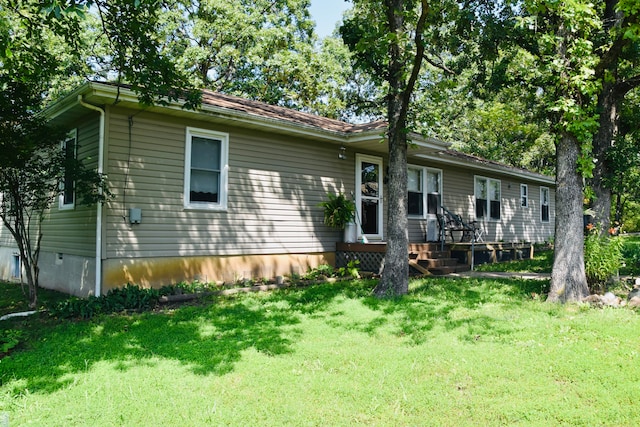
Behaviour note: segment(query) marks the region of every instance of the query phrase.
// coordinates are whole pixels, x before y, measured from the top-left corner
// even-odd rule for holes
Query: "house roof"
[[[135,92],[128,86],[99,82],[87,82],[62,99],[50,106],[45,112],[45,116],[71,120],[87,113],[85,109],[79,105],[79,100],[97,105],[111,105],[116,104],[122,107],[140,109],[219,123],[234,123],[243,127],[271,131],[275,133],[307,137],[330,143],[348,146],[356,150],[363,149],[383,154],[388,152],[388,142],[384,135],[387,125],[386,121],[378,121],[362,124],[353,124],[304,112],[207,90],[202,90],[202,104],[198,110],[185,110],[179,102],[169,102],[164,105],[140,106]],[[488,172],[496,172],[516,177],[526,177],[531,180],[550,185],[554,185],[554,178],[449,149],[451,144],[432,138],[426,138],[419,134],[413,133],[409,135],[412,143],[408,153],[410,158],[427,159],[435,162],[449,164]]]
[[[386,122],[381,120],[363,124],[352,124],[338,120],[324,117],[279,106],[275,106],[262,102],[250,100],[235,96],[220,93],[208,90],[202,90],[202,101],[203,105],[213,106],[241,112],[248,114],[301,124],[341,133],[350,134],[372,130],[382,130],[386,128]]]

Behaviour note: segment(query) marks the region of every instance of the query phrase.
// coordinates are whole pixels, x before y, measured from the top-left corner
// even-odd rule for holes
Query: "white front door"
[[[363,235],[369,240],[383,240],[383,186],[382,159],[378,157],[363,155],[356,155],[356,199],[358,235]]]

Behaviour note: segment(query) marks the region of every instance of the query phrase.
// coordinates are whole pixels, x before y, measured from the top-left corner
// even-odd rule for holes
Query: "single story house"
[[[73,191],[66,191],[46,215],[40,260],[40,285],[82,296],[102,293],[129,282],[151,287],[185,281],[236,280],[242,278],[268,278],[294,272],[303,273],[310,267],[335,262],[336,246],[343,234],[324,225],[322,208],[318,206],[328,193],[344,192],[357,201],[359,233],[372,243],[385,241],[385,179],[388,153],[383,122],[356,125],[205,90],[200,110],[185,110],[177,103],[142,107],[134,92],[125,87],[90,81],[48,108],[48,117],[73,129],[67,144],[75,144],[76,155],[105,175],[113,197],[102,205],[84,206],[75,203]],[[408,172],[410,241],[439,240],[436,216],[440,204],[465,219],[478,221],[485,242],[514,241],[542,242],[554,237],[554,178],[456,152],[446,143],[412,134]],[[20,276],[20,260],[6,228],[0,231],[0,280]]]

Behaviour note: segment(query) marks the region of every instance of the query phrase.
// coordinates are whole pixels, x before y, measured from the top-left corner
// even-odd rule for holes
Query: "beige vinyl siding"
[[[309,253],[335,250],[335,243],[341,234],[322,225],[322,210],[318,206],[328,192],[347,191],[354,186],[353,165],[354,157],[352,152],[348,161],[338,159],[338,146],[231,127],[184,120],[180,121],[147,113],[140,113],[133,118],[130,144],[127,111],[116,111],[109,115],[109,152],[107,168],[111,189],[115,197],[107,204],[106,227],[106,254],[108,258],[267,254],[274,253]],[[229,133],[228,209],[224,211],[184,209],[184,157],[187,126]],[[133,207],[142,209],[142,222],[135,225],[129,224],[128,211]]]
[[[74,208],[69,210],[59,210],[57,199],[47,214],[43,223],[43,233],[42,250],[57,253],[84,256],[95,256],[96,212],[96,205],[88,206],[81,205],[76,196]],[[85,165],[89,168],[96,169],[98,156],[99,118],[98,114],[90,114],[77,126],[77,155],[79,159],[85,159]]]
[[[487,218],[479,221],[486,242],[511,241],[544,242],[554,235],[555,192],[552,185],[545,184],[550,190],[550,223],[541,223],[540,216],[539,184],[524,179],[520,180],[514,177],[443,164],[434,163],[423,164],[426,166],[443,169],[443,205],[452,212],[461,215],[465,221],[475,221],[475,207],[474,184],[476,175],[499,180],[501,184],[501,219],[498,221]],[[420,219],[409,219],[409,237],[411,242],[419,242],[424,241],[426,230],[426,220]],[[520,184],[527,184],[529,193],[529,206],[525,208],[520,206]]]

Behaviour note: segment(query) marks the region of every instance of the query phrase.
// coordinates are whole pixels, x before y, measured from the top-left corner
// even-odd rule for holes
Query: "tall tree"
[[[320,113],[334,117],[339,116],[343,105],[329,102],[342,97],[336,86],[336,81],[343,86],[346,82],[345,70],[349,71],[349,63],[344,56],[349,52],[335,39],[326,40],[320,46],[316,46],[316,39],[309,11],[310,0],[169,0],[161,7],[163,11],[157,30],[162,52],[174,61],[195,87],[205,88],[286,107]]]
[[[630,92],[625,98],[621,109],[619,130],[616,136],[614,145],[606,151],[607,168],[609,173],[605,176],[605,187],[611,190],[613,199],[612,203],[614,226],[622,225],[625,231],[637,231],[640,218],[629,218],[626,207],[631,203],[640,200],[640,130],[637,125],[640,121],[640,105],[639,90]]]
[[[476,47],[471,41],[486,28],[490,27],[497,8],[502,12],[509,10],[504,5],[497,7],[493,1],[485,0],[466,1],[444,0],[432,2],[422,1],[356,0],[352,11],[346,18],[339,32],[353,53],[355,68],[368,76],[382,89],[378,92],[374,90],[365,92],[374,95],[381,93],[384,97],[386,116],[388,121],[387,138],[389,142],[389,166],[387,194],[387,252],[382,278],[375,291],[378,296],[399,295],[407,292],[408,282],[407,187],[407,136],[410,129],[416,131],[424,129],[417,122],[428,122],[434,118],[418,114],[411,106],[418,93],[416,88],[427,91],[433,90],[432,77],[436,71],[443,74],[444,84],[463,70],[472,66],[471,53]],[[374,101],[368,109],[375,114],[376,106]],[[469,55],[458,55],[464,51]]]
[[[606,0],[599,10],[602,23],[601,33],[595,41],[598,47],[598,63],[595,68],[596,77],[600,82],[602,88],[598,96],[599,128],[593,139],[593,155],[597,159],[591,183],[594,194],[592,205],[596,222],[600,223],[603,234],[609,229],[612,201],[612,187],[608,184],[610,175],[614,172],[608,154],[613,148],[619,132],[622,102],[628,93],[640,85],[640,68],[637,64],[640,57],[640,9],[635,2],[620,0]]]
[[[538,84],[539,97],[550,116],[556,141],[556,187],[555,250],[550,292],[548,300],[554,302],[578,301],[589,294],[584,266],[582,221],[583,211],[583,177],[591,174],[593,166],[591,154],[591,140],[598,126],[594,100],[597,96],[600,88],[593,74],[598,59],[594,49],[593,40],[601,24],[597,14],[596,5],[582,0],[569,0],[561,2],[549,2],[542,0],[526,0],[520,27],[531,36],[525,45],[536,59],[533,75]]]
[[[354,53],[357,66],[380,77],[385,84],[386,94],[386,114],[388,122],[387,136],[389,147],[389,179],[387,193],[387,250],[382,278],[373,293],[382,297],[406,294],[408,290],[408,251],[407,188],[407,142],[409,105],[420,71],[425,51],[423,35],[429,13],[433,13],[426,0],[419,2],[396,0],[355,0],[355,12],[347,19],[341,31],[344,40]]]
[[[70,187],[85,202],[98,197],[98,189],[101,185],[101,178],[93,171],[84,168],[83,164],[61,149],[61,143],[66,139],[66,130],[49,127],[43,117],[36,115],[42,106],[49,82],[61,69],[59,61],[49,49],[53,38],[76,26],[73,18],[64,25],[57,21],[37,22],[31,13],[40,11],[38,5],[32,4],[20,4],[18,9],[0,8],[0,86],[2,93],[0,100],[0,218],[4,227],[11,233],[17,245],[27,281],[30,306],[36,307],[39,270],[38,264],[42,237],[41,225],[45,214],[51,205],[65,189],[60,186],[65,183],[67,192]]]

